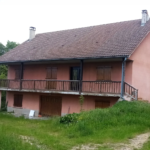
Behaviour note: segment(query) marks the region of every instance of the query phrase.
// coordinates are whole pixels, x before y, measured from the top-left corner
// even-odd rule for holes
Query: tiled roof
[[[135,20],[129,21],[108,24],[82,28],[52,32],[40,34],[37,34],[34,39],[25,42],[0,57],[0,62],[24,61],[48,60],[61,59],[74,59],[87,58],[110,57],[116,57],[129,56],[147,34],[150,29],[150,21],[148,21],[144,27],[141,27],[141,20]]]

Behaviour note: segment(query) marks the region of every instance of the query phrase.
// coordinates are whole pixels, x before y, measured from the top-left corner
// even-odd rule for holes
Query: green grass
[[[148,142],[144,144],[142,149],[139,150],[150,150],[150,137],[148,141]]]
[[[4,113],[0,113],[0,150],[22,150],[26,149],[31,150],[40,149],[60,150],[68,150],[77,145],[93,143],[99,144],[109,142],[114,143],[127,141],[127,139],[132,138],[138,134],[150,131],[150,104],[145,102],[129,102],[123,101],[118,103],[112,107],[107,109],[99,109],[93,110],[86,112],[82,112],[78,118],[78,122],[73,124],[67,125],[59,123],[59,118],[54,118],[47,120],[33,120],[25,119],[22,117],[16,118],[11,115]],[[144,145],[146,150],[146,147],[150,147],[150,141]],[[20,136],[24,136],[28,137],[28,140],[23,140]]]

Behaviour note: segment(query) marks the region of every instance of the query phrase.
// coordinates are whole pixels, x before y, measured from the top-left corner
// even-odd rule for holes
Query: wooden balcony
[[[81,95],[86,95],[105,96],[112,96],[119,97],[121,92],[121,81],[81,81],[81,82],[78,80],[13,80],[1,79],[0,82],[0,90],[9,91],[32,92],[49,93],[68,94],[78,95],[83,94]],[[124,83],[124,94],[125,94],[133,98],[133,99],[137,99],[137,89],[126,83]]]

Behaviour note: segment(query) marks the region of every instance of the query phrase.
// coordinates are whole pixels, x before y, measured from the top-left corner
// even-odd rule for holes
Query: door
[[[106,108],[110,107],[110,101],[108,101],[96,100],[95,103],[95,108]]]
[[[71,90],[78,91],[79,90],[79,86],[80,74],[80,67],[71,67],[70,76],[70,80],[79,80],[77,81],[72,81],[71,84]]]
[[[41,96],[41,103],[40,110],[40,114],[44,116],[61,116],[61,113],[62,101],[61,97],[53,96]]]

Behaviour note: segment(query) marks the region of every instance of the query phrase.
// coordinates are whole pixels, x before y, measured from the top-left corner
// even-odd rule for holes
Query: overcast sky
[[[36,34],[46,32],[76,28],[109,23],[116,22],[124,21],[128,20],[141,19],[141,11],[146,8],[150,14],[150,0],[0,0],[0,43],[6,44],[7,40],[14,41],[18,43],[22,43],[29,38],[29,27],[32,26],[36,27]]]

